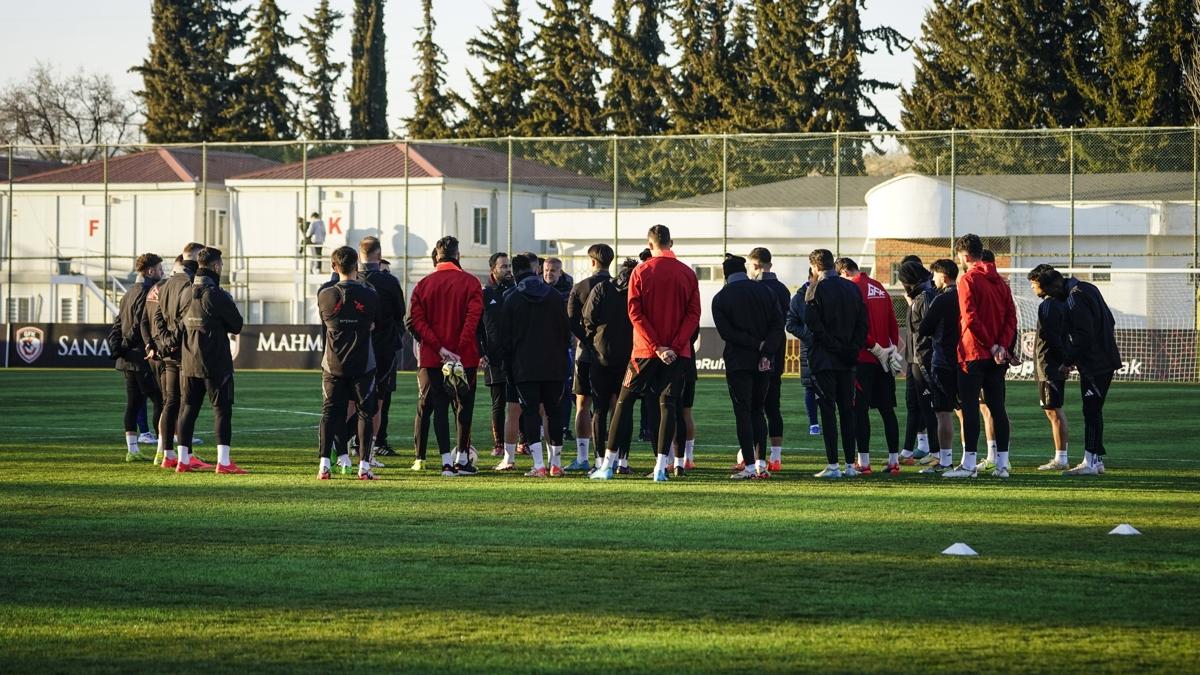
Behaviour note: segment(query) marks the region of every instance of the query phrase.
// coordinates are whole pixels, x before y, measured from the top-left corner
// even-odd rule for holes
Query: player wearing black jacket
[[[786,338],[780,345],[777,353],[772,356],[772,368],[765,406],[770,446],[770,456],[768,460],[768,471],[781,471],[781,460],[784,424],[781,406],[782,377],[786,358]],[[782,316],[786,319],[791,303],[791,291],[771,270],[773,265],[771,253],[767,248],[759,247],[752,250],[749,255],[750,271],[755,279],[772,291],[779,305]]]
[[[375,351],[375,333],[382,313],[379,291],[358,280],[358,255],[351,247],[342,246],[331,253],[331,264],[340,281],[318,293],[318,312],[325,330],[325,349],[322,361],[323,388],[324,396],[319,435],[319,480],[331,479],[331,453],[336,439],[349,437],[347,413],[349,401],[354,400],[356,407],[359,468],[358,477],[362,480],[375,480],[370,465],[373,431],[373,418],[376,411],[379,361]],[[338,457],[343,465],[349,458]]]
[[[735,479],[769,479],[765,453],[768,435],[765,405],[774,369],[773,359],[777,358],[783,339],[783,314],[776,294],[767,286],[750,280],[746,272],[746,262],[744,258],[727,254],[722,264],[727,283],[712,299],[712,312],[715,325],[724,342],[725,375],[734,413],[737,437],[745,466],[744,470],[730,475]]]
[[[490,392],[491,427],[493,442],[492,457],[506,457],[494,469],[501,471],[514,470],[520,407],[515,400],[509,402],[503,358],[500,322],[505,293],[513,287],[510,259],[506,252],[496,252],[489,259],[489,279],[483,288],[483,311],[477,331],[485,383]]]
[[[908,408],[904,443],[899,462],[910,466],[915,463],[913,448],[920,429],[925,429],[928,434],[937,437],[937,418],[934,409],[930,379],[932,371],[933,336],[921,336],[919,328],[937,294],[933,286],[930,274],[918,260],[902,263],[898,271],[898,277],[904,289],[908,305],[907,320],[908,338],[907,351],[909,372],[906,384],[906,404]]]
[[[513,383],[518,392],[522,411],[522,426],[534,463],[534,469],[525,475],[532,477],[562,476],[561,456],[563,440],[563,424],[561,401],[567,366],[566,360],[556,357],[564,352],[570,342],[570,332],[562,295],[536,275],[527,257],[513,259],[513,269],[517,282],[514,290],[507,295],[502,311],[503,352],[508,381]],[[550,471],[543,464],[541,439],[541,408],[548,418],[545,430],[550,446]]]
[[[1034,348],[1035,377],[1038,384],[1039,402],[1050,423],[1055,451],[1054,459],[1038,467],[1038,471],[1061,471],[1069,469],[1069,430],[1064,409],[1066,378],[1070,369],[1066,364],[1065,344],[1068,339],[1067,304],[1064,299],[1050,295],[1039,284],[1042,273],[1054,269],[1047,265],[1038,265],[1027,276],[1035,294],[1042,299],[1038,309]]]
[[[177,456],[172,442],[178,426],[178,418],[182,401],[182,380],[180,372],[180,362],[184,330],[183,318],[192,297],[191,289],[198,266],[196,259],[200,251],[204,249],[204,244],[190,242],[183,249],[179,271],[173,273],[158,290],[157,304],[151,318],[157,355],[162,363],[161,387],[164,403],[158,431],[161,445],[164,449],[164,457],[160,464],[165,470],[177,468]],[[189,460],[199,468],[210,468],[193,454]]]
[[[958,272],[958,265],[950,259],[940,259],[931,264],[932,281],[937,292],[929,304],[917,330],[918,339],[931,340],[930,367],[927,382],[931,404],[936,416],[936,435],[939,451],[928,456],[921,463],[930,465],[921,473],[939,473],[952,468],[954,410],[959,407],[957,383],[957,348],[960,337],[959,308],[956,283]]]
[[[817,277],[806,293],[805,323],[812,334],[812,345],[809,352],[810,364],[822,419],[821,424],[825,443],[828,466],[816,475],[823,478],[853,477],[857,474],[853,467],[856,443],[853,404],[853,371],[861,345],[865,343],[867,332],[866,308],[857,285],[837,275],[832,254],[828,249],[818,249],[810,253],[809,261]],[[840,429],[846,463],[845,473],[838,468],[837,440]]]
[[[207,246],[198,255],[199,267],[190,290],[191,295],[183,320],[184,331],[180,369],[182,380],[183,405],[179,415],[177,432],[178,472],[193,471],[189,456],[189,447],[182,443],[189,442],[206,393],[213,411],[218,457],[216,472],[220,474],[246,474],[230,458],[232,407],[234,403],[234,369],[229,336],[240,334],[244,321],[231,295],[219,286],[220,275],[223,269],[222,252]]]
[[[629,258],[624,261],[615,279],[603,280],[592,288],[582,310],[582,320],[586,337],[593,350],[594,357],[589,370],[594,409],[593,424],[597,461],[601,460],[606,447],[610,418],[632,353],[633,343],[633,328],[628,316],[627,301],[629,278],[639,261]],[[628,443],[617,450],[627,456]],[[631,429],[626,429],[621,438],[631,437]]]
[[[575,430],[578,457],[565,470],[569,472],[580,471],[586,472],[591,468],[589,461],[590,446],[594,430],[592,423],[593,394],[590,387],[590,369],[595,360],[594,350],[588,339],[583,324],[583,308],[594,286],[612,278],[609,269],[615,256],[612,248],[606,244],[598,243],[589,247],[588,254],[591,261],[592,275],[573,285],[568,295],[566,308],[571,331],[578,341],[573,382],[576,407]]]
[[[1038,272],[1037,279],[1031,278],[1031,285],[1037,284],[1035,289],[1066,302],[1067,312],[1068,339],[1064,344],[1065,365],[1079,371],[1085,431],[1083,462],[1063,474],[1072,476],[1104,474],[1103,408],[1114,373],[1123,366],[1115,336],[1115,320],[1099,289],[1092,284],[1075,279],[1064,279],[1058,271],[1047,265],[1043,265],[1033,270]]]
[[[396,388],[396,354],[400,347],[405,330],[404,321],[406,313],[405,294],[398,278],[381,268],[381,246],[377,237],[367,236],[361,240],[359,246],[362,269],[359,280],[374,289],[377,295],[379,307],[372,335],[372,343],[377,364],[375,375],[377,408],[388,405]],[[373,445],[374,453],[383,456],[395,456],[395,451],[377,436]],[[380,415],[377,411],[372,427],[377,431],[381,428]]]
[[[150,460],[141,454],[138,445],[137,418],[138,412],[148,399],[153,403],[154,423],[156,428],[160,420],[162,408],[162,396],[153,366],[149,361],[154,355],[154,341],[146,319],[146,301],[149,291],[162,276],[161,257],[152,253],[140,255],[136,262],[137,280],[121,299],[118,315],[111,328],[108,338],[111,356],[116,360],[116,369],[124,374],[126,399],[124,425],[127,453],[125,458],[127,462]]]

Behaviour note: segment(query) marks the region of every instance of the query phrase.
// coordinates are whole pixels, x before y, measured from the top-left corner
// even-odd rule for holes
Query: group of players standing
[[[586,471],[593,480],[609,480],[628,469],[634,404],[643,401],[643,418],[655,419],[653,481],[684,476],[694,465],[695,344],[699,336],[700,302],[697,275],[674,255],[669,228],[655,225],[640,260],[625,259],[613,277],[614,251],[603,243],[590,247],[591,275],[573,286],[557,267],[543,276],[541,259],[533,253],[491,255],[489,281],[483,286],[460,266],[457,239],[443,237],[433,248],[434,270],[414,287],[407,309],[400,281],[389,273],[376,237],[331,252],[334,278],[320,288],[316,304],[325,333],[322,363],[324,400],[319,431],[319,479],[332,479],[334,454],[342,473],[354,473],[348,452],[357,440],[358,478],[373,481],[379,455],[396,455],[386,441],[386,427],[404,331],[418,343],[414,470],[424,469],[431,431],[438,446],[444,477],[477,474],[471,431],[478,372],[489,389],[496,471],[516,471],[518,452],[532,456],[531,478]],[[771,272],[771,252],[757,247],[748,257],[725,255],[725,285],[712,300],[712,317],[724,344],[725,373],[740,450],[730,478],[762,480],[782,467],[781,381],[785,355],[785,330],[800,340],[811,435],[823,435],[828,464],[816,477],[839,478],[870,474],[871,409],[880,412],[887,451],[886,474],[899,474],[901,465],[923,464],[922,473],[973,479],[982,469],[1007,478],[1010,427],[1005,405],[1005,373],[1018,360],[1016,311],[1010,289],[977,235],[966,235],[954,242],[958,262],[941,258],[927,269],[912,255],[897,270],[908,304],[909,345],[903,348],[890,294],[852,261],[820,248],[809,255],[810,277],[794,296]],[[155,464],[181,472],[211,468],[175,439],[190,439],[205,393],[214,408],[219,473],[246,473],[229,459],[233,371],[227,335],[239,333],[243,320],[229,294],[220,288],[221,251],[189,243],[166,279],[158,255],[146,254],[137,259],[138,282],[125,297],[108,342],[126,378],[127,461],[139,460],[135,415],[147,397],[153,402],[159,438]],[[1121,366],[1111,313],[1096,287],[1039,264],[1027,277],[1041,302],[1034,351],[1041,403],[1052,426],[1056,455],[1039,470],[1066,470],[1067,475],[1103,474],[1103,405],[1114,371]],[[1079,370],[1085,427],[1085,459],[1073,469],[1067,463],[1067,423],[1062,410],[1066,378],[1073,368]],[[576,397],[576,459],[564,468],[562,456],[571,393]],[[907,419],[904,448],[900,448],[894,376],[905,370]],[[989,429],[989,458],[976,460],[982,419]],[[957,467],[951,462],[956,411],[963,451]],[[936,451],[920,447],[921,438],[936,439]],[[457,430],[453,445],[448,424],[453,409]]]

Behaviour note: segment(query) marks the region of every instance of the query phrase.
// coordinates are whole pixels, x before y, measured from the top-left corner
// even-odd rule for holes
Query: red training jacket
[[[976,262],[957,281],[957,292],[959,304],[961,336],[957,350],[959,364],[965,372],[967,362],[992,359],[992,347],[998,345],[1011,348],[1016,334],[1017,318],[1011,291],[1006,280],[998,274],[994,263]]]
[[[879,363],[878,359],[868,349],[876,344],[885,347],[899,345],[899,330],[890,294],[879,282],[861,272],[851,279],[859,288],[867,310],[868,330],[865,344],[859,353],[858,362],[865,364]]]
[[[415,337],[420,343],[418,366],[422,368],[436,368],[443,363],[438,351],[444,347],[460,356],[464,367],[478,367],[480,359],[476,331],[483,309],[482,287],[478,279],[451,262],[438,263],[435,271],[420,281],[413,289],[409,307],[411,324]]]
[[[680,357],[693,357],[691,339],[698,329],[700,317],[700,303],[698,281],[695,273],[690,267],[678,260],[672,251],[664,250],[658,255],[637,266],[631,274],[628,293],[628,314],[634,329],[634,337],[632,358],[653,358],[657,356],[656,349],[661,346],[670,348]]]

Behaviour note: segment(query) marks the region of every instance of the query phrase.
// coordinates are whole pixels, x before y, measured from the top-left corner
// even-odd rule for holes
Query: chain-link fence
[[[589,274],[588,246],[608,242],[621,258],[641,253],[649,225],[670,225],[679,255],[696,269],[709,297],[719,286],[721,256],[766,246],[775,258],[775,273],[793,288],[805,281],[810,250],[829,247],[898,292],[896,271],[903,257],[950,258],[954,238],[970,231],[981,235],[1000,267],[1021,271],[1044,261],[1094,275],[1121,315],[1138,325],[1156,326],[1161,315],[1196,330],[1196,266],[1200,255],[1196,128],[927,132],[868,134],[735,135],[561,139],[512,138],[446,141],[296,142],[102,147],[97,161],[61,165],[62,147],[23,146],[0,147],[0,217],[3,221],[0,263],[6,322],[103,323],[135,277],[134,262],[139,253],[157,252],[170,263],[186,241],[204,242],[226,251],[226,283],[252,323],[313,322],[315,289],[330,276],[328,256],[334,248],[376,235],[393,272],[409,287],[432,269],[431,247],[444,234],[460,239],[463,268],[486,279],[491,253],[530,251],[562,260],[564,273],[576,279]]]

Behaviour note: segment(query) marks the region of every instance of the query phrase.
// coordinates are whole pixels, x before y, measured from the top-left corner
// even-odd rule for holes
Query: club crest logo
[[[1021,351],[1026,359],[1030,359],[1035,356],[1036,338],[1036,333],[1031,331],[1022,334],[1021,339]]]
[[[35,327],[24,327],[16,330],[16,350],[19,357],[28,364],[31,364],[39,358],[43,351],[44,341],[44,333],[42,329]]]
[[[231,360],[236,360],[239,352],[239,347],[240,341],[238,335],[229,335],[230,349],[231,356]]]

